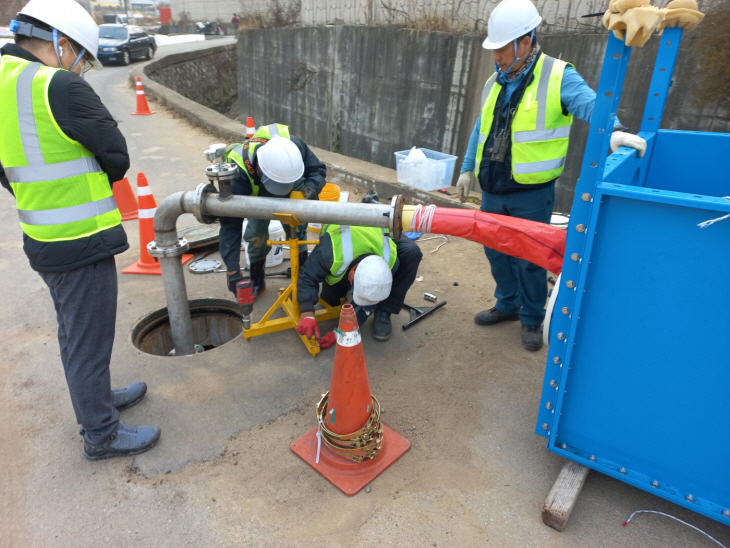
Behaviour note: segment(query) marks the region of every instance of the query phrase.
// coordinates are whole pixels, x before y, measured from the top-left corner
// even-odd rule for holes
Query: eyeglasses
[[[92,55],[88,52],[86,52],[83,58],[84,62],[81,69],[81,74],[84,75],[94,67],[93,63],[92,59],[93,59]],[[72,43],[68,42],[74,55],[78,58],[78,55]]]

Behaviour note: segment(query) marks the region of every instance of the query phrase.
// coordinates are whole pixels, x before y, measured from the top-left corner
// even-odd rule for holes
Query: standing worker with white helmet
[[[326,180],[326,167],[302,140],[290,134],[288,126],[280,124],[271,124],[259,128],[251,138],[242,143],[228,146],[227,161],[236,163],[239,168],[238,178],[232,184],[233,195],[289,198],[292,191],[302,191],[307,199],[317,200]],[[265,290],[265,259],[271,248],[266,243],[269,237],[269,219],[249,219],[243,239],[248,243],[249,267],[254,299]],[[240,271],[240,253],[243,218],[222,218],[219,240],[220,253],[227,269],[227,288],[236,296],[236,283],[244,279]],[[306,241],[306,224],[297,227],[297,238]],[[307,258],[307,252],[305,248],[299,255],[300,265],[304,264]],[[283,226],[288,238],[290,227]]]
[[[371,227],[324,225],[319,243],[300,272],[297,288],[297,297],[302,315],[296,332],[309,338],[316,336],[321,348],[329,348],[337,339],[332,331],[321,338],[313,309],[320,298],[332,306],[338,305],[351,289],[358,323],[361,327],[370,315],[374,316],[372,335],[379,342],[386,342],[392,334],[391,314],[399,314],[407,293],[415,280],[422,253],[417,244],[404,236],[394,241],[385,229]]]
[[[563,171],[573,116],[590,123],[596,95],[571,64],[544,54],[537,41],[536,30],[542,20],[531,0],[503,0],[490,15],[484,48],[492,51],[495,63],[495,72],[486,82],[482,96],[481,115],[474,126],[457,185],[457,192],[462,203],[468,197],[473,170],[482,190],[482,211],[550,223],[555,197],[555,182]],[[475,323],[486,326],[519,319],[522,324],[522,344],[527,350],[536,351],[542,347],[541,325],[544,319],[547,294],[547,278],[545,270],[532,263],[484,247],[496,285],[496,306],[475,315]],[[629,146],[643,154],[646,144],[642,138],[625,133],[626,129],[616,119],[610,147]]]
[[[89,14],[74,0],[30,0],[9,26],[15,34],[15,42],[0,49],[0,183],[16,197],[26,256],[47,285],[56,309],[60,355],[77,421],[83,426],[84,454],[90,460],[137,454],[150,449],[161,435],[158,426],[131,426],[119,422],[119,411],[137,404],[146,393],[146,384],[138,383],[112,391],[109,368],[115,332],[117,281],[114,256],[129,248],[110,184],[123,178],[130,164],[126,143],[116,123],[92,88],[80,76],[91,68],[102,70],[97,57],[99,29]]]

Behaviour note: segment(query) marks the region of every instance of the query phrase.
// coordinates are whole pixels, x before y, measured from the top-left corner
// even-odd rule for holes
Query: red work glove
[[[318,338],[318,343],[321,349],[326,349],[335,344],[336,340],[336,335],[335,330],[327,333],[324,337]]]
[[[301,318],[296,328],[297,333],[306,337],[310,339],[313,335],[319,338],[320,336],[320,332],[315,318],[311,317],[305,317]]]

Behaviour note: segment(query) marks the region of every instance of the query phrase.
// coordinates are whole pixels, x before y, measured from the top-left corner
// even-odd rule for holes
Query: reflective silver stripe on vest
[[[337,277],[342,276],[352,262],[353,260],[353,248],[351,231],[349,226],[340,226],[340,235],[343,258],[343,264],[335,275]]]
[[[92,158],[82,158],[75,160],[53,164],[49,164],[35,165],[5,168],[6,175],[10,183],[31,183],[58,180],[90,173],[95,173],[103,171],[102,170],[96,159]]]
[[[569,137],[570,131],[570,126],[566,126],[547,130],[546,129],[531,131],[514,132],[514,142],[519,143],[548,140]]]
[[[513,167],[514,174],[524,174],[544,172],[560,168],[565,164],[565,157],[558,159],[527,163],[515,163]]]
[[[117,206],[113,196],[101,200],[70,207],[45,210],[18,210],[20,222],[28,225],[39,226],[44,226],[69,223],[90,219],[116,210]]]
[[[481,98],[481,103],[483,111],[486,101],[497,78],[497,73],[495,73],[486,81]]]
[[[389,235],[385,231],[385,229],[381,229],[383,237],[383,258],[388,265],[389,263],[391,251],[390,246],[390,239]]]
[[[521,131],[513,132],[513,143],[523,143],[537,141],[542,141],[569,137],[570,130],[570,126],[566,126],[553,129],[545,129],[549,80],[554,65],[555,59],[549,56],[545,55],[537,91],[536,100],[538,104],[536,118],[536,128],[532,131]]]
[[[30,63],[21,73],[18,78],[16,86],[16,92],[18,112],[18,119],[22,146],[28,165],[43,165],[45,162],[41,150],[33,110],[33,99],[32,86],[33,80],[38,70],[42,67],[41,63]]]
[[[279,135],[279,129],[277,124],[269,124],[268,129],[270,134],[270,138],[272,138],[276,135]]]

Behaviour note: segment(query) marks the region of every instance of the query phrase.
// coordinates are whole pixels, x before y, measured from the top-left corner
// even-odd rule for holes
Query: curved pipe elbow
[[[176,226],[177,220],[183,213],[192,213],[192,192],[180,191],[167,196],[157,208],[153,224],[157,246],[173,245],[177,243],[177,231]]]

